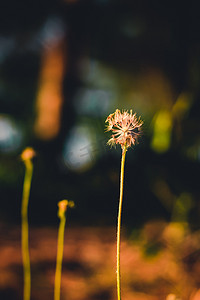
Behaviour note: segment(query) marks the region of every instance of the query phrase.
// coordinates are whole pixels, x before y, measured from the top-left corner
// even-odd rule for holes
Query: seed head
[[[106,130],[107,131],[112,131],[112,136],[108,141],[108,145],[115,146],[116,144],[120,144],[122,149],[123,150],[125,150],[132,146],[130,145],[135,145],[137,141],[140,134],[141,127],[143,123],[141,119],[136,117],[136,113],[133,114],[131,109],[130,112],[124,110],[122,112],[118,109],[116,109],[116,111],[108,116],[105,122],[108,123]]]

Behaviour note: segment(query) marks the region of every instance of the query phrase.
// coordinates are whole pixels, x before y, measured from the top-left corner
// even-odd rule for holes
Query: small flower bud
[[[58,212],[58,217],[61,218],[63,217],[66,211],[68,206],[71,208],[75,207],[74,206],[74,202],[72,201],[64,200],[62,200],[58,202],[58,209],[59,207]]]
[[[22,153],[21,152],[21,157],[22,161],[24,161],[31,160],[36,154],[36,153],[33,148],[29,147],[27,147],[27,149],[26,147]]]

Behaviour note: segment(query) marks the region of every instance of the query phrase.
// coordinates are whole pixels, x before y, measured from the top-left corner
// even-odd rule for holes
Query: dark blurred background
[[[149,219],[160,219],[189,222],[192,228],[199,228],[200,211],[199,198],[200,140],[199,100],[200,64],[200,27],[199,8],[195,1],[186,4],[169,1],[124,1],[100,0],[26,1],[8,1],[1,4],[0,15],[0,212],[0,219],[8,223],[20,223],[20,211],[24,170],[24,166],[19,157],[25,147],[32,146],[38,154],[34,160],[34,170],[29,210],[30,225],[51,225],[57,223],[57,202],[66,198],[74,201],[77,207],[69,213],[70,223],[85,225],[115,225],[119,193],[120,149],[110,149],[106,144],[110,134],[105,133],[105,118],[116,109],[134,109],[144,122],[142,135],[137,146],[127,152],[125,178],[123,223],[130,227],[139,226]]]

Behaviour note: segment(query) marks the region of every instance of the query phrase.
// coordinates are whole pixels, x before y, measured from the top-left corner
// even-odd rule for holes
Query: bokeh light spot
[[[72,128],[72,129],[65,143],[63,151],[63,157],[65,165],[70,169],[74,171],[84,171],[88,169],[92,166],[96,159],[96,150],[94,136],[89,128],[83,125],[77,125],[76,127]]]
[[[171,140],[172,119],[172,117],[169,111],[165,110],[160,110],[157,114],[154,119],[153,128],[153,135],[151,145],[152,149],[157,152],[161,153],[165,152],[169,149]]]
[[[3,152],[11,152],[16,150],[20,147],[22,142],[23,136],[22,132],[19,126],[8,116],[4,115],[0,115],[0,151]]]

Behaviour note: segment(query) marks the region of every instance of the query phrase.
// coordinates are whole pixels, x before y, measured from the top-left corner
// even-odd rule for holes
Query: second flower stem
[[[32,179],[33,167],[31,160],[27,160],[26,162],[25,160],[25,169],[26,167],[25,174],[22,201],[21,213],[22,221],[21,233],[22,255],[23,262],[24,276],[24,300],[30,300],[31,282],[30,260],[29,253],[29,238],[28,217],[28,207],[29,199],[31,184]]]
[[[126,152],[126,145],[122,151],[121,167],[120,184],[120,193],[119,204],[118,213],[117,232],[117,292],[118,300],[121,300],[121,282],[120,263],[120,248],[121,230],[121,218],[122,210],[123,192],[124,173],[125,160]]]
[[[64,234],[66,219],[64,212],[60,218],[60,223],[58,232],[58,236],[57,253],[57,258],[56,269],[55,278],[54,295],[54,300],[60,300],[60,292],[61,280],[62,264],[64,245]]]

